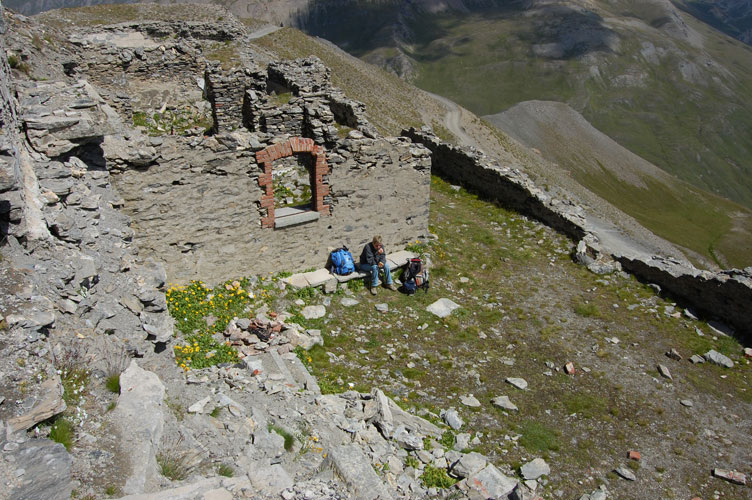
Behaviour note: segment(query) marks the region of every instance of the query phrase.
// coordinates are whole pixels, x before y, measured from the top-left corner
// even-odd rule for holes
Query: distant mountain
[[[748,44],[752,44],[752,0],[685,0],[676,2],[679,7],[721,31]]]
[[[401,75],[425,89],[453,100],[479,115],[495,114],[524,100],[539,99],[565,102],[584,115],[588,121],[622,145],[661,168],[698,187],[752,207],[752,101],[752,49],[684,13],[667,0],[622,0],[594,3],[583,0],[556,2],[546,0],[512,1],[411,1],[313,0],[294,14],[294,23],[307,32],[332,41],[349,52]]]

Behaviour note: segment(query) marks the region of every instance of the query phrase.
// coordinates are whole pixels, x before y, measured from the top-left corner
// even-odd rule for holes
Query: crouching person
[[[376,235],[371,242],[366,244],[360,256],[359,268],[361,272],[369,274],[365,279],[370,279],[370,293],[376,296],[376,291],[379,281],[379,271],[383,272],[385,287],[395,292],[397,289],[392,280],[389,266],[386,259],[386,252],[383,246],[381,235]]]

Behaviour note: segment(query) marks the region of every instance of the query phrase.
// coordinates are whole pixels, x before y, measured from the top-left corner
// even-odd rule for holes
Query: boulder
[[[124,454],[129,460],[129,473],[122,491],[127,494],[143,493],[150,484],[154,484],[157,480],[156,448],[160,442],[164,428],[164,405],[165,387],[155,373],[141,369],[134,359],[120,377],[121,390],[116,409],[114,421],[119,429],[120,445]]]

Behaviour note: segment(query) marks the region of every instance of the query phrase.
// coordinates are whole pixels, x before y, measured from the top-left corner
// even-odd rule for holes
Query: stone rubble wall
[[[216,63],[209,66],[205,72],[205,85],[207,98],[211,104],[214,121],[214,131],[231,131],[242,128],[249,122],[253,122],[251,117],[246,117],[247,99],[253,99],[256,95],[264,93],[266,88],[265,75],[258,67],[234,68],[227,72],[223,71],[220,65]]]
[[[113,181],[125,201],[125,210],[133,219],[137,242],[145,255],[152,255],[165,263],[170,280],[181,282],[209,276],[217,280],[284,270],[293,271],[325,265],[330,248],[346,245],[355,253],[377,233],[382,234],[388,249],[396,250],[428,233],[430,162],[428,150],[403,139],[390,138],[372,139],[353,131],[348,139],[325,151],[330,170],[328,181],[332,215],[322,214],[318,220],[280,229],[262,228],[262,190],[258,177],[264,174],[263,164],[256,162],[255,153],[282,139],[244,131],[203,138],[165,137],[160,147],[161,157],[149,168],[129,168],[114,176]]]
[[[586,228],[582,208],[567,201],[553,199],[540,189],[524,174],[515,169],[499,166],[492,160],[474,148],[460,147],[443,142],[427,128],[419,130],[412,128],[402,133],[412,140],[429,148],[432,153],[432,171],[452,182],[458,183],[513,210],[535,218],[579,242],[577,259],[584,263],[595,264],[594,260],[602,257],[597,234]],[[685,306],[709,319],[717,319],[733,327],[738,337],[743,340],[752,339],[752,267],[741,270],[732,269],[715,273],[698,270],[669,258],[654,256],[642,258],[613,253],[609,256],[616,262],[609,265],[588,266],[593,270],[609,272],[620,266],[642,281],[656,284]]]
[[[432,153],[432,170],[449,181],[461,184],[477,192],[486,198],[495,200],[509,208],[537,219],[575,240],[579,240],[585,236],[585,221],[582,208],[566,200],[553,199],[539,188],[523,173],[516,169],[502,167],[483,153],[473,148],[458,147],[442,141],[427,129],[420,130],[412,129],[403,131],[403,135],[429,148]]]

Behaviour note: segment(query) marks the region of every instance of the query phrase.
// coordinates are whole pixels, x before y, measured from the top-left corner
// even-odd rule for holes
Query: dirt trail
[[[457,139],[462,146],[471,146],[480,149],[479,145],[471,136],[466,133],[465,129],[461,125],[461,121],[462,109],[454,102],[446,98],[432,93],[426,92],[431,96],[440,102],[448,108],[446,115],[444,117],[444,124],[447,128]]]

